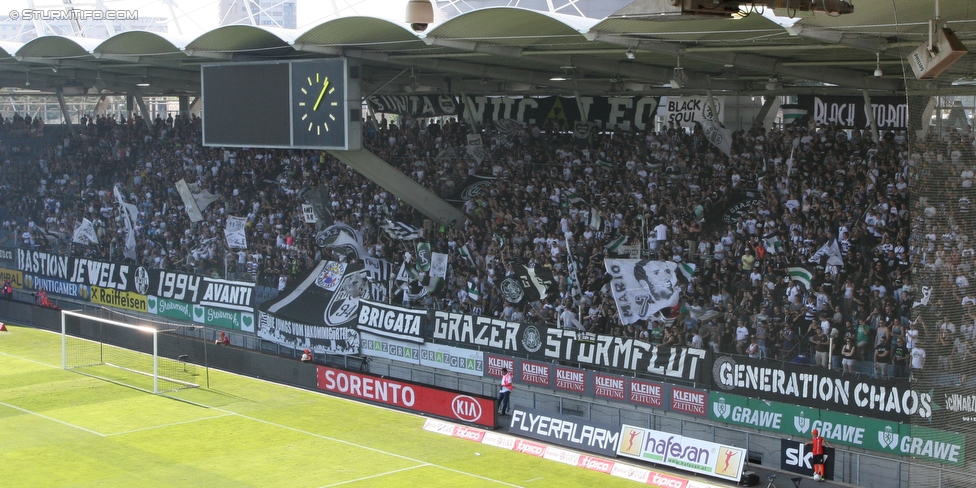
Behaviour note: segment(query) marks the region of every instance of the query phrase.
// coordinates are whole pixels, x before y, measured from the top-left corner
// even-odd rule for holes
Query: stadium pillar
[[[872,109],[870,96],[867,89],[862,89],[862,93],[864,101],[866,115],[870,126],[872,139],[876,143],[880,141],[880,136],[875,118],[874,117],[874,113]]]
[[[60,108],[63,117],[69,133],[72,137],[75,133],[71,118],[69,109],[65,101],[62,87],[56,87],[56,95]]]
[[[774,106],[778,109],[781,104],[779,96],[770,96],[765,98],[762,106],[754,119],[753,124],[763,123],[764,127],[768,129],[773,124],[765,124],[766,120],[769,114],[772,110]]]
[[[185,115],[189,113],[189,108],[190,106],[189,101],[189,97],[186,95],[182,95],[178,97],[179,109],[179,115]]]
[[[429,218],[443,224],[449,224],[453,222],[460,226],[465,220],[464,213],[422,186],[368,150],[363,149],[352,151],[328,151],[338,159],[419,211]]]
[[[135,94],[133,97],[138,105],[145,124],[148,130],[152,131],[152,119],[144,100],[141,95]]]

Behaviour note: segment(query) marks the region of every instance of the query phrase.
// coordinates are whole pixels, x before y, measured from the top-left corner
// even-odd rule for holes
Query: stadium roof
[[[905,60],[909,53],[928,40],[928,21],[935,16],[932,3],[913,0],[878,2],[851,0],[855,12],[844,14],[756,9],[733,18],[704,15],[671,17],[667,21],[639,10],[665,1],[610,0],[598,2],[566,2],[561,8],[550,8],[554,1],[521,1],[521,7],[493,6],[510,2],[497,0],[438,0],[438,21],[419,34],[405,23],[364,16],[337,18],[300,30],[234,25],[219,27],[192,38],[145,31],[126,31],[103,40],[62,36],[42,36],[25,43],[0,42],[0,86],[52,91],[61,86],[65,94],[137,92],[146,95],[199,95],[201,64],[348,55],[362,61],[365,94],[570,94],[593,95],[674,94],[670,84],[679,61],[686,77],[679,92],[737,95],[817,93],[904,93],[905,79],[915,80]],[[967,54],[926,88],[930,93],[974,94],[975,55]],[[940,19],[966,44],[976,38],[976,12],[971,1],[943,2]],[[873,76],[879,65],[884,76]]]

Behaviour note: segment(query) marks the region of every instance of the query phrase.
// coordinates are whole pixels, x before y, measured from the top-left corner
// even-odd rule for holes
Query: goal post
[[[72,311],[63,310],[61,315],[62,355],[62,368],[111,382],[153,393],[162,393],[197,387],[196,365],[188,360],[192,346],[185,343],[190,341],[168,330],[142,325],[136,325]]]

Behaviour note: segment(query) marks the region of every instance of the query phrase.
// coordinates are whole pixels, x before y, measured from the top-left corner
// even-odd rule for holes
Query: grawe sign
[[[664,432],[624,424],[622,428],[617,453],[619,455],[656,463],[700,474],[717,477],[738,482],[741,476],[747,450],[739,448]]]
[[[713,391],[709,396],[711,401],[708,415],[711,420],[774,432],[784,436],[809,438],[812,430],[817,429],[832,445],[846,445],[884,453],[915,457],[937,462],[962,466],[965,460],[966,439],[964,435],[922,427],[819,409],[757,399]]]

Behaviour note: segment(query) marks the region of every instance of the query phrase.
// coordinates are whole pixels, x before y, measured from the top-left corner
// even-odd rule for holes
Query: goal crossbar
[[[159,329],[143,325],[136,325],[72,311],[63,310],[61,315],[62,349],[62,368],[115,383],[153,393],[197,387],[189,378],[195,375],[195,366],[185,361],[186,355],[182,354],[176,359],[160,356],[160,335],[174,330]],[[106,366],[152,379],[151,389],[82,370],[98,366]],[[96,338],[88,338],[80,332],[81,326],[79,321],[77,335],[69,333],[68,316],[119,329],[109,330],[107,336],[100,325],[97,333],[90,333]],[[116,341],[123,344],[114,343],[111,339],[126,336]],[[151,357],[151,366],[144,361]],[[184,378],[179,378],[181,368]],[[161,389],[161,382],[167,387]]]

